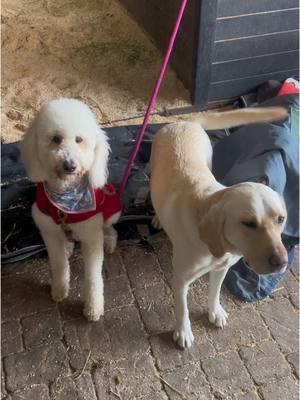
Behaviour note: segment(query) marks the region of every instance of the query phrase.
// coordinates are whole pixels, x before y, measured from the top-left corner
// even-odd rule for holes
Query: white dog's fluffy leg
[[[68,259],[68,253],[66,247],[66,240],[62,234],[57,236],[51,233],[41,232],[47,249],[51,267],[52,282],[51,285],[51,292],[53,300],[57,302],[61,302],[65,298],[68,296],[69,291],[70,269]]]
[[[178,345],[183,348],[187,348],[191,347],[194,339],[191,327],[189,316],[187,301],[187,295],[189,287],[188,283],[183,280],[179,278],[175,275],[173,279],[173,286],[175,305],[176,327],[173,338]]]
[[[117,232],[113,226],[109,226],[111,227],[104,227],[104,249],[107,254],[112,254],[115,250],[117,245],[117,241],[118,237]]]
[[[85,288],[84,309],[84,314],[89,321],[98,321],[103,314],[104,316],[104,299],[103,288],[102,267],[104,255],[103,246],[103,232],[99,232],[95,237],[91,234],[87,241],[82,241],[82,250],[84,262],[85,273],[84,284]]]
[[[51,218],[45,215],[38,210],[36,203],[33,204],[32,211],[32,215],[35,222],[40,231],[47,249],[50,263],[52,280],[51,285],[51,291],[53,300],[59,302],[68,296],[69,291],[70,269],[68,260],[69,256],[69,250],[68,248],[69,244],[59,225],[56,225]]]
[[[222,328],[226,325],[227,321],[228,315],[221,305],[220,302],[220,292],[222,283],[225,277],[228,270],[226,267],[225,269],[214,271],[210,271],[209,276],[209,284],[208,299],[209,317],[209,321],[217,326]]]
[[[72,255],[74,250],[75,244],[74,246],[74,242],[73,242],[66,240],[65,246],[67,258],[69,259]]]

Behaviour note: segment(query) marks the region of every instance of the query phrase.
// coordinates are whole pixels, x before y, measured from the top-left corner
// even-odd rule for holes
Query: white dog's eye
[[[56,144],[60,144],[62,142],[62,138],[61,136],[56,134],[56,136],[55,134],[52,138],[52,142]]]
[[[281,225],[282,224],[284,223],[285,219],[285,217],[283,216],[278,216],[277,219],[277,223]]]
[[[253,229],[257,229],[258,226],[256,222],[254,221],[243,221],[242,224],[249,228]]]
[[[78,136],[76,136],[76,140],[75,138],[76,143],[81,143],[83,141],[82,137]]]

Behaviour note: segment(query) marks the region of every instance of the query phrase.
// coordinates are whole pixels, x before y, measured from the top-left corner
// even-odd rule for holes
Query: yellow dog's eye
[[[280,225],[284,223],[285,219],[285,217],[283,216],[278,216],[277,221],[279,225],[280,223]]]
[[[83,141],[82,137],[78,136],[76,136],[76,140],[75,138],[76,143],[81,143]]]
[[[243,221],[242,224],[247,227],[253,229],[257,229],[258,226],[256,222],[254,221]]]
[[[62,142],[62,138],[61,136],[56,134],[56,136],[55,134],[52,138],[52,142],[56,144],[60,144]]]

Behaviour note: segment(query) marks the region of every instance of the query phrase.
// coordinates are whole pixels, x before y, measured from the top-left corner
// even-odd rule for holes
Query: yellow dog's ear
[[[225,213],[224,206],[224,202],[218,201],[218,202],[210,206],[207,212],[202,216],[200,220],[198,229],[200,240],[202,240],[208,247],[213,256],[219,258],[223,256],[226,252],[225,245],[226,242],[224,236]]]
[[[26,169],[27,174],[30,180],[34,182],[42,182],[46,180],[47,175],[45,171],[40,162],[39,157],[37,142],[36,120],[34,120],[31,125],[26,132],[20,147],[21,153],[21,160],[24,164]]]
[[[108,142],[107,136],[103,130],[99,128],[96,134],[96,142],[94,150],[94,157],[92,165],[89,171],[89,181],[93,188],[102,188],[105,184],[107,180],[108,174],[107,166],[110,148]]]

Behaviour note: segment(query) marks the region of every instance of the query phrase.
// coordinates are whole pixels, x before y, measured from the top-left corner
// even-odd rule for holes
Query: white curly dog
[[[51,266],[52,284],[51,290],[53,300],[59,302],[68,296],[70,275],[69,257],[73,250],[73,240],[81,242],[85,273],[84,314],[88,320],[97,321],[104,312],[104,305],[102,267],[105,250],[110,253],[114,251],[117,241],[117,234],[112,224],[116,223],[120,215],[120,208],[115,194],[107,182],[107,166],[110,147],[105,132],[99,127],[93,114],[87,105],[77,100],[62,98],[49,102],[42,107],[26,133],[21,146],[21,156],[26,168],[30,180],[37,182],[37,198],[32,208],[33,219],[40,231],[48,251]]]

